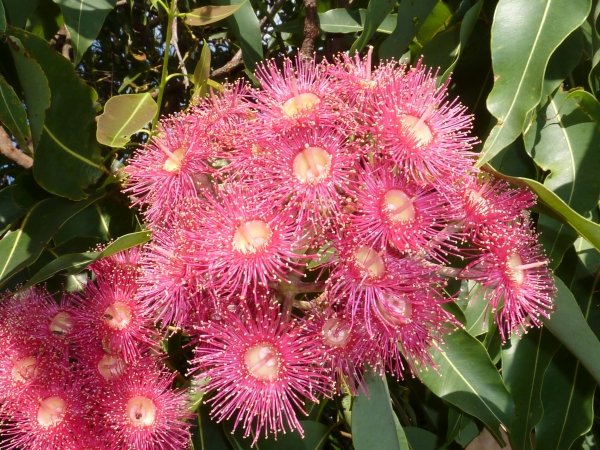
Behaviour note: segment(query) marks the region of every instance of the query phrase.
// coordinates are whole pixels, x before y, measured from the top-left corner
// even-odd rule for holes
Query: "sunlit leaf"
[[[193,80],[196,90],[193,96],[201,98],[205,96],[208,92],[208,82],[210,73],[211,59],[211,51],[206,41],[203,41],[202,51],[194,72]]]
[[[215,6],[211,5],[198,8],[191,11],[185,14],[185,21],[188,25],[197,26],[204,26],[224,19],[232,15],[242,7],[247,2],[244,0],[242,3],[225,6]]]
[[[353,33],[363,30],[363,24],[366,18],[367,10],[362,8],[355,10],[350,10],[343,8],[335,8],[322,13],[318,13],[319,21],[319,27],[322,31],[330,33]],[[388,14],[378,27],[377,32],[388,34],[392,33],[396,25],[396,14]]]
[[[368,4],[365,18],[363,22],[363,31],[358,39],[353,44],[349,51],[352,56],[356,51],[361,52],[375,33],[380,25],[388,15],[393,5],[393,3],[387,0],[371,0]]]
[[[112,147],[123,147],[129,140],[131,135],[137,132],[152,120],[158,108],[157,104],[149,93],[143,93],[139,94],[124,94],[111,97],[105,104],[103,113],[98,118],[97,130],[96,136],[99,143]]]
[[[523,130],[528,113],[537,106],[541,98],[544,73],[550,56],[563,40],[585,20],[591,8],[591,0],[547,0],[531,2],[524,2],[520,0],[500,0],[497,5],[492,28],[492,57],[495,79],[494,87],[487,99],[488,109],[498,120],[485,142],[478,163],[480,167],[516,139]]]

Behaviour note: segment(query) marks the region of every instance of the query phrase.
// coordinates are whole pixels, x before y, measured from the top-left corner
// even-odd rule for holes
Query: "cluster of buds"
[[[109,423],[96,435],[105,442],[149,448],[182,448],[186,435],[181,396],[168,392],[169,377],[157,371],[153,351],[157,335],[176,330],[190,336],[194,353],[187,376],[198,377],[215,420],[233,419],[233,429],[241,427],[247,437],[302,429],[297,417],[306,401],[365,389],[362,374],[366,369],[401,377],[434,367],[431,354],[459,323],[443,306],[456,299],[446,289],[449,277],[474,283],[486,298],[503,340],[540,324],[540,315],[549,316],[555,289],[545,256],[536,240],[527,210],[536,201],[530,192],[513,189],[475,167],[474,138],[470,136],[472,119],[458,102],[447,100],[447,84],[437,87],[435,75],[418,63],[415,67],[389,62],[372,70],[370,52],[365,58],[342,56],[332,63],[285,59],[281,68],[271,61],[257,69],[260,91],[241,83],[229,85],[183,113],[162,120],[156,136],[132,158],[124,170],[128,194],[143,213],[153,239],[146,247],[94,265],[97,279],[75,298],[76,308],[63,301],[45,327],[64,326],[72,336],[62,354],[79,363],[69,373],[93,411],[80,400],[84,413],[72,417],[94,429],[98,415]],[[42,396],[36,393],[30,423],[49,434],[53,426],[43,422]],[[47,362],[27,351],[11,359],[14,368],[29,358],[40,368],[26,373],[41,373]],[[34,439],[20,429],[20,418],[10,419],[14,447]],[[72,348],[87,348],[94,341],[98,351],[69,354]],[[53,354],[66,340],[51,333]],[[12,331],[16,321],[2,327]],[[97,381],[89,388],[92,371]]]
[[[140,273],[138,263],[139,251],[133,250],[103,260],[93,266],[97,279],[89,282],[81,293],[63,295],[59,302],[42,289],[34,288],[4,298],[1,306],[0,337],[4,343],[0,355],[0,422],[6,422],[0,432],[0,449],[40,450],[77,449],[109,450],[136,449],[145,450],[186,448],[189,443],[188,400],[183,393],[172,390],[173,376],[165,369],[155,343],[158,339],[153,326],[154,314],[135,300]]]

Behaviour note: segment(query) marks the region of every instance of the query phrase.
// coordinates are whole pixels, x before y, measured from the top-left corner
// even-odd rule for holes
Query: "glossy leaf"
[[[39,64],[27,54],[21,42],[16,37],[8,36],[8,40],[18,76],[24,94],[33,145],[36,150],[42,133],[46,114],[46,110],[50,107],[51,93],[47,78]]]
[[[28,149],[25,139],[29,134],[26,112],[19,98],[12,87],[0,76],[0,124],[5,126],[18,144],[21,149]]]
[[[556,286],[558,290],[554,302],[556,306],[556,311],[552,313],[550,319],[543,318],[544,325],[559,339],[561,343],[573,353],[596,381],[600,384],[600,342],[594,333],[590,328],[578,303],[569,289],[560,278],[555,277]],[[591,308],[592,292],[588,297],[588,303]],[[572,332],[577,329],[576,333]],[[589,308],[587,312],[589,315]]]
[[[11,25],[19,28],[24,27],[29,16],[36,8],[38,4],[38,0],[3,0],[3,3],[6,10],[7,22]]]
[[[492,28],[492,57],[495,79],[494,87],[487,99],[488,109],[498,120],[485,142],[478,163],[479,167],[488,161],[517,138],[524,128],[528,113],[539,104],[541,97],[544,72],[551,55],[563,40],[585,20],[591,8],[591,0],[548,0],[529,2],[518,0],[500,0],[497,5]]]
[[[52,95],[51,107],[46,114],[42,135],[36,150],[33,170],[37,182],[49,192],[76,200],[81,200],[88,196],[82,189],[96,182],[106,170],[102,165],[100,150],[95,138],[96,114],[95,103],[97,96],[95,91],[83,83],[68,60],[58,53],[51,50],[47,42],[40,38],[24,31],[11,28],[10,33],[19,39],[31,57],[39,63],[47,77]],[[67,110],[69,114],[68,126],[65,126],[64,120]]]
[[[64,17],[64,21],[71,38],[71,42],[73,46],[74,64],[77,65],[85,52],[96,38],[102,26],[106,16],[116,5],[116,0],[55,0],[60,7]]]
[[[226,18],[230,30],[234,35],[242,50],[243,61],[246,69],[253,73],[258,62],[263,60],[262,35],[258,19],[250,3],[245,0],[216,0],[213,2],[220,6],[236,5],[241,4],[243,5],[232,15]]]
[[[201,98],[205,96],[208,92],[208,82],[210,74],[211,58],[211,51],[206,41],[203,41],[202,49],[199,61],[195,69],[193,79],[196,91],[193,96]]]
[[[388,387],[385,379],[378,374],[365,374],[365,379],[368,389],[367,396],[361,390],[354,400],[352,408],[352,437],[355,450],[371,450],[375,448],[379,450],[408,450],[409,446],[401,427],[397,431],[395,423],[395,414],[392,409]],[[377,433],[372,432],[377,429]]]
[[[461,288],[459,296],[456,302],[463,312],[466,320],[464,324],[466,331],[473,336],[478,336],[487,332],[489,329],[490,319],[492,321],[491,312],[488,308],[489,304],[484,295],[485,291],[481,285],[472,281],[461,281]]]
[[[211,5],[198,8],[191,11],[185,14],[185,23],[194,26],[204,26],[224,19],[232,15],[242,7],[246,1],[241,3],[225,6],[215,6]]]
[[[380,58],[385,59],[394,57],[398,58],[403,54],[425,20],[436,4],[438,0],[423,0],[418,2],[412,1],[406,1],[400,2],[396,18],[396,25],[392,34],[383,41],[379,49],[379,54]]]
[[[103,113],[98,118],[97,130],[96,136],[99,143],[112,147],[122,147],[130,140],[130,136],[137,132],[150,122],[156,113],[158,108],[157,104],[149,93],[142,93],[140,94],[124,94],[111,97],[105,104]]]
[[[596,67],[600,61],[600,35],[598,27],[599,23],[598,23],[600,16],[600,2],[596,2],[591,18],[591,33],[592,37],[591,41],[592,45],[592,55],[591,68],[588,77],[588,82],[592,92],[596,92],[600,87],[598,80]]]
[[[343,8],[335,8],[322,13],[318,13],[319,21],[319,27],[322,31],[332,33],[355,33],[363,30],[363,23],[365,23],[367,10],[362,8],[355,10],[350,10]],[[388,34],[392,33],[396,25],[396,14],[388,14],[378,27],[377,32]]]
[[[452,63],[445,71],[438,81],[439,84],[444,83],[448,78],[455,67],[461,54],[467,43],[474,29],[479,17],[484,1],[482,0],[474,4],[465,14],[462,20],[460,28],[460,34],[459,45],[456,51],[456,57]]]
[[[411,450],[438,450],[444,442],[436,435],[424,429],[415,427],[404,427],[403,431],[405,434]]]
[[[513,450],[529,450],[533,448],[531,440],[531,432],[543,416],[543,411],[541,397],[542,383],[546,369],[560,345],[559,341],[544,327],[531,329],[528,333],[521,337],[513,335],[502,351],[502,372],[505,384],[513,399],[515,404],[516,417],[508,424]]]
[[[77,202],[58,197],[54,197],[41,201],[25,216],[21,228],[5,236],[0,242],[0,285],[4,284],[8,279],[22,268],[34,262],[39,256],[47,244],[63,223],[78,212],[99,199],[105,194],[102,190],[83,201]]]
[[[531,189],[538,197],[538,205],[543,207],[542,212],[550,215],[569,225],[582,236],[586,239],[598,250],[600,250],[600,226],[582,216],[573,210],[559,197],[539,182],[527,178],[513,177],[506,176],[496,171],[487,165],[484,170],[491,172],[496,176],[510,182],[515,185]]]
[[[420,375],[423,382],[433,393],[479,419],[501,440],[499,429],[500,424],[508,424],[514,416],[514,404],[486,350],[480,342],[463,330],[458,330],[445,337],[446,343],[441,346],[441,351],[431,350],[439,375],[435,370],[421,371]]]
[[[68,270],[68,274],[75,274],[83,270],[96,260],[106,257],[135,246],[140,245],[150,240],[149,234],[146,230],[122,236],[109,245],[102,252],[90,252],[64,255],[57,258],[38,271],[22,288],[25,289],[45,280],[58,273],[64,270]]]
[[[365,18],[363,24],[363,31],[358,39],[353,44],[349,52],[352,56],[356,51],[361,52],[375,33],[380,25],[388,15],[393,5],[393,3],[388,0],[369,0]]]
[[[563,41],[552,55],[548,63],[544,77],[542,92],[541,104],[545,104],[546,100],[572,72],[579,62],[581,58],[583,50],[583,32],[579,27]]]

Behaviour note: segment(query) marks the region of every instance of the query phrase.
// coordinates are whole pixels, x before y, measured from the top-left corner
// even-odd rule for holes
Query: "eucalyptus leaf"
[[[600,36],[598,28],[598,21],[600,17],[600,2],[596,2],[591,17],[591,29],[592,57],[591,68],[588,77],[588,81],[590,88],[594,93],[597,92],[600,87],[596,70],[597,65],[600,60]]]
[[[368,4],[365,18],[363,24],[363,31],[358,39],[353,44],[349,52],[352,56],[356,51],[361,52],[375,33],[380,25],[389,14],[391,9],[394,5],[388,0],[370,0]]]
[[[497,5],[492,28],[492,57],[495,80],[493,89],[487,99],[488,109],[498,120],[485,142],[477,164],[482,166],[517,138],[524,128],[528,113],[537,106],[541,98],[544,74],[550,57],[563,40],[585,21],[591,7],[591,0],[548,0],[529,2],[518,0],[500,0]]]
[[[322,13],[318,13],[319,21],[319,27],[322,31],[330,33],[352,33],[362,31],[366,18],[367,10],[363,8],[356,10],[351,10],[343,8],[335,8]],[[396,25],[396,14],[388,14],[378,27],[377,32],[388,34],[392,33]]]
[[[8,35],[8,40],[16,69],[23,92],[27,109],[27,115],[29,123],[34,150],[37,148],[43,129],[46,114],[46,110],[50,107],[51,95],[49,84],[45,74],[41,67],[33,58],[28,55],[19,39]]]
[[[48,43],[40,37],[11,27],[10,34],[19,39],[29,54],[41,66],[48,80],[52,96],[51,106],[47,112],[42,134],[36,151],[33,169],[36,180],[45,189],[52,193],[75,200],[80,200],[89,196],[83,189],[97,181],[102,174],[108,172],[103,166],[99,147],[95,138],[95,124],[97,94],[93,89],[84,84],[68,60],[58,53],[51,50]],[[68,127],[64,121],[67,110],[69,114]]]
[[[6,10],[6,15],[8,24],[20,28],[24,27],[30,14],[34,12],[38,4],[38,0],[2,0],[3,3]]]
[[[421,371],[420,376],[423,382],[433,393],[479,419],[491,430],[498,439],[502,439],[499,430],[501,424],[507,425],[514,416],[514,407],[513,402],[502,380],[483,345],[475,338],[469,335],[466,331],[460,329],[445,337],[445,344],[441,346],[441,351],[433,349],[431,351],[434,363],[437,367],[437,372],[433,370]]]
[[[27,116],[25,110],[19,98],[12,87],[7,83],[5,79],[0,76],[0,124],[7,128],[14,138],[20,147],[24,150],[29,149],[25,140],[29,133],[27,122]]]
[[[111,97],[106,103],[103,112],[98,118],[97,130],[96,135],[98,142],[111,147],[122,147],[129,142],[131,135],[137,132],[150,122],[157,112],[158,107],[152,96],[148,93],[142,93],[140,94],[124,94]]]
[[[399,58],[405,52],[409,44],[413,39],[429,14],[437,3],[437,0],[422,0],[417,2],[413,1],[406,1],[400,2],[397,13],[396,20],[396,25],[392,34],[383,41],[379,49],[379,55],[380,59]]]
[[[242,3],[225,6],[215,6],[211,5],[198,8],[189,12],[184,15],[186,24],[194,26],[204,26],[224,19],[232,15],[242,7],[247,2],[244,0]]]
[[[69,32],[73,49],[74,59],[73,63],[77,65],[86,51],[97,37],[103,24],[105,18],[110,11],[115,7],[117,0],[56,0],[62,11],[66,27]]]
[[[195,69],[193,79],[195,87],[195,91],[194,96],[201,98],[205,96],[208,92],[208,82],[210,73],[211,59],[211,51],[205,40],[203,44],[200,58]]]
[[[2,32],[6,30],[7,23],[6,20],[6,15],[4,7],[2,2],[0,0],[0,31]]]
[[[386,380],[377,374],[367,373],[365,377],[365,383],[368,389],[367,394],[361,391],[354,400],[352,410],[352,437],[355,450],[372,450],[376,448],[380,450],[409,450],[408,443],[400,426],[398,431],[395,424],[395,415],[391,405],[389,392]]]
[[[548,63],[544,77],[542,92],[541,104],[546,104],[546,98],[550,96],[571,73],[580,61],[583,51],[583,33],[580,27],[567,37],[559,46],[552,55]]]

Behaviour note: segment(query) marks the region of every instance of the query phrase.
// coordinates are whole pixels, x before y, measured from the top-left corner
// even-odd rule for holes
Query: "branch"
[[[316,0],[304,0],[304,3],[306,12],[304,26],[304,39],[300,51],[301,58],[311,60],[314,58],[314,44],[319,35],[318,20],[316,5]]]
[[[10,137],[2,127],[0,127],[0,153],[5,156],[12,161],[23,167],[27,169],[31,168],[33,164],[33,159],[29,156],[20,151],[13,145]]]

